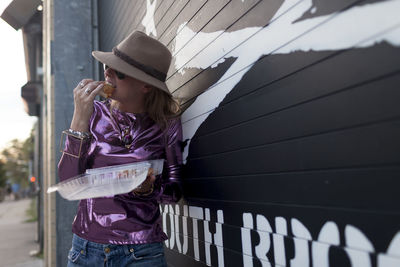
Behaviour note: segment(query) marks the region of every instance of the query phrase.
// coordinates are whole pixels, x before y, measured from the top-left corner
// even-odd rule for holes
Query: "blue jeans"
[[[157,243],[124,245],[102,244],[89,241],[82,238],[74,234],[72,241],[72,247],[68,255],[68,267],[83,266],[93,266],[122,267],[165,267],[167,266],[164,255],[164,250],[162,242]]]

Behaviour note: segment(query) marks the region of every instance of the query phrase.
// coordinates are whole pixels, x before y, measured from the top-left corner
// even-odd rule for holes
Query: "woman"
[[[182,158],[182,128],[178,115],[179,105],[173,100],[165,83],[166,74],[171,63],[171,54],[163,44],[141,32],[135,31],[110,52],[93,51],[93,56],[105,65],[104,74],[106,82],[115,88],[110,99],[103,102],[95,101],[94,97],[102,91],[105,82],[83,79],[74,90],[74,101],[75,107],[70,129],[63,132],[67,134],[65,149],[59,164],[59,176],[61,181],[82,173],[89,169],[161,158],[165,159],[163,175],[150,175],[141,186],[130,193],[109,197],[81,200],[72,227],[74,235],[68,258],[68,266],[166,266],[162,242],[168,238],[162,230],[159,203],[170,203],[178,201],[181,197],[180,182]]]

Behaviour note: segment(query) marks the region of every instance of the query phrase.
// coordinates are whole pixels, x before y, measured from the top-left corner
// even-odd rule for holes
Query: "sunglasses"
[[[104,71],[105,71],[110,68],[111,69],[114,71],[117,77],[117,78],[121,80],[125,78],[125,74],[113,69],[108,66],[104,64],[103,63]]]

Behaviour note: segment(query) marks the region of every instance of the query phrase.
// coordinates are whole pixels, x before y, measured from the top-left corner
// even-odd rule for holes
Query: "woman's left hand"
[[[156,178],[154,174],[149,174],[151,175],[148,175],[145,181],[138,187],[131,192],[141,195],[146,195],[152,193],[154,185],[154,182]]]

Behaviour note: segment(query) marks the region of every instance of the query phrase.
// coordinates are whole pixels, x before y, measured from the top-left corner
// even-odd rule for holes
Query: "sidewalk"
[[[24,200],[12,201],[4,201],[0,203],[0,266],[21,267],[40,267],[44,266],[42,260],[35,257],[29,256],[29,252],[33,250],[38,250],[38,243],[35,242],[37,234],[37,223],[26,223],[26,211],[30,204],[31,199],[22,199]]]

